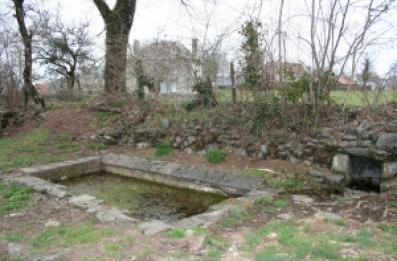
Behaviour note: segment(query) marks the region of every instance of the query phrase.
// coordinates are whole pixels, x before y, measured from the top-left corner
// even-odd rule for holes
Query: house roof
[[[187,58],[191,59],[192,58],[192,54],[190,50],[184,46],[181,42],[175,41],[158,41],[147,45],[141,48],[137,54],[134,55],[137,56],[141,56],[145,57],[149,56],[149,57],[154,55],[159,56],[173,56],[183,58]]]

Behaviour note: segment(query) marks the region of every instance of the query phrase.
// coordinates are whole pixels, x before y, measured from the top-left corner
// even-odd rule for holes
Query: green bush
[[[156,148],[155,155],[156,157],[160,157],[165,156],[170,154],[172,150],[171,145],[167,142],[166,142],[159,144]]]
[[[185,101],[183,102],[182,102],[181,106],[184,110],[189,111],[195,110],[194,109],[196,106],[194,102],[192,101]]]
[[[288,102],[295,103],[299,102],[303,97],[305,93],[308,93],[310,86],[310,76],[306,75],[295,80],[288,84],[286,91],[286,97]]]
[[[226,155],[224,151],[220,149],[214,148],[215,149],[210,149],[206,154],[205,156],[208,162],[214,164],[216,164],[224,162],[226,159]]]

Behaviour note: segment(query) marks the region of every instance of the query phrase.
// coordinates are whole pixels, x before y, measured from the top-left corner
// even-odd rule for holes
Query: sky
[[[275,31],[280,0],[264,0],[261,8],[258,0],[189,0],[193,4],[189,10],[181,5],[179,0],[138,0],[137,9],[133,26],[130,36],[130,43],[137,39],[144,43],[156,39],[180,41],[190,48],[191,38],[198,38],[201,44],[213,42],[221,35],[227,35],[223,42],[222,47],[230,60],[238,59],[241,39],[238,33],[242,23],[251,15],[259,18],[271,32]],[[286,32],[287,60],[292,61],[301,61],[305,63],[310,63],[308,47],[303,41],[297,41],[298,36],[307,35],[309,25],[305,16],[307,12],[307,0],[286,0],[283,25]],[[105,33],[103,21],[92,0],[48,0],[44,3],[51,8],[59,7],[61,15],[67,22],[90,21],[92,34],[99,37],[96,46],[98,53],[104,53],[104,39]],[[387,40],[382,45],[369,48],[365,55],[370,57],[374,65],[375,70],[380,74],[385,74],[392,63],[397,62],[397,40]],[[391,15],[386,22],[397,28],[397,15]],[[390,30],[387,34],[388,38],[396,39],[397,34],[395,30]],[[116,0],[105,0],[111,7]],[[356,15],[351,19],[360,19],[360,15]],[[8,0],[0,0],[1,3]]]

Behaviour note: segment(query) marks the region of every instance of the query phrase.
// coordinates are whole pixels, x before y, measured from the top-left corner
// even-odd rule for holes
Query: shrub
[[[195,103],[192,101],[185,101],[183,102],[182,102],[181,106],[184,110],[188,111],[192,111],[195,107]]]
[[[226,159],[226,155],[224,151],[220,149],[214,148],[215,149],[210,149],[206,154],[206,158],[209,163],[216,164],[224,162]]]
[[[156,148],[155,155],[156,157],[160,157],[165,156],[170,154],[172,150],[171,145],[167,142],[166,142],[159,144]]]
[[[305,93],[308,93],[310,86],[310,79],[308,75],[306,75],[299,78],[288,84],[286,91],[286,98],[288,102],[295,103],[299,102],[303,97]]]

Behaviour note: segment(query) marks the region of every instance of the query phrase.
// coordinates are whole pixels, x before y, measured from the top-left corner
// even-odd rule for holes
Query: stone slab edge
[[[25,175],[35,176],[41,178],[54,182],[62,180],[69,178],[77,177],[88,174],[100,171],[102,166],[101,165],[102,157],[91,157],[83,158],[76,160],[65,161],[46,165],[32,167],[20,169],[19,172]]]
[[[124,175],[128,174],[131,176],[135,170],[136,171],[148,173],[150,175],[134,174],[147,179],[152,179],[161,182],[162,178],[159,178],[160,175],[169,180],[174,180],[192,183],[198,185],[202,185],[223,191],[228,194],[233,195],[243,195],[257,188],[258,181],[254,179],[231,173],[227,173],[222,171],[194,167],[182,165],[182,164],[159,161],[152,161],[145,159],[123,155],[112,154],[108,154],[104,156],[102,161],[104,170],[108,170],[110,172],[116,172],[116,174]]]

